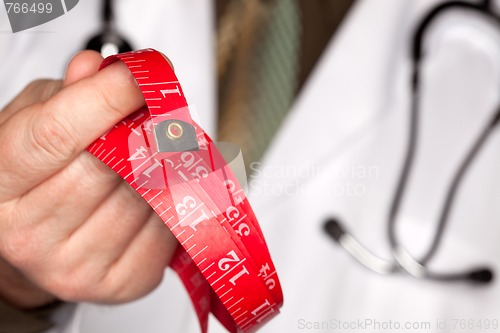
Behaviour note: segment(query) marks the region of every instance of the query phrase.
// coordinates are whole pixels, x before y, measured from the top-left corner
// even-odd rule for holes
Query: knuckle
[[[123,303],[131,299],[127,297],[128,293],[123,291],[127,289],[127,285],[131,283],[129,279],[127,284],[122,281],[122,277],[114,273],[111,269],[105,273],[99,276],[94,276],[94,279],[92,281],[92,293],[88,295],[94,301],[118,304],[119,303]]]
[[[60,90],[62,86],[62,81],[58,80],[44,79],[38,79],[31,82],[23,89],[22,93],[26,95],[33,96],[37,96],[37,100],[44,101],[48,99],[53,96],[56,92]]]
[[[34,152],[39,154],[43,161],[63,162],[67,162],[75,156],[77,152],[77,144],[74,140],[71,131],[58,119],[51,113],[42,110],[37,120],[32,123],[32,127],[30,132],[33,146]]]
[[[46,278],[45,285],[46,289],[59,298],[68,301],[78,301],[101,302],[113,303],[113,287],[104,283],[104,278],[108,273],[103,268],[96,264],[94,260],[85,260],[77,263],[64,255],[59,257],[53,263],[52,268]]]
[[[129,282],[137,277],[131,274],[120,274],[111,270],[103,275],[88,267],[81,265],[72,269],[52,270],[45,283],[45,287],[49,292],[66,301],[81,301],[100,302],[112,304],[120,304],[132,301],[146,295],[159,285],[163,277],[163,273],[152,274],[140,279],[133,284]]]
[[[62,85],[62,81],[58,80],[44,80],[44,81],[40,89],[40,97],[41,101],[45,101],[52,97],[55,94],[61,89]]]
[[[52,273],[45,281],[45,288],[51,293],[55,295],[60,299],[66,301],[79,301],[79,289],[75,288],[75,283],[72,279],[67,276],[63,274],[56,274]]]
[[[26,220],[25,211],[18,209],[18,200],[4,202],[0,207],[0,214],[4,217],[0,234],[0,255],[8,261],[12,265],[20,269],[30,269],[36,267],[42,261],[45,254],[47,253],[44,247],[44,243],[41,237],[39,225],[20,223],[21,221]]]
[[[25,93],[31,94],[39,90],[40,86],[43,86],[44,84],[47,80],[43,79],[36,79],[36,80],[29,82],[25,87],[22,92]]]
[[[38,255],[36,248],[36,241],[33,236],[32,233],[27,230],[20,229],[10,232],[9,234],[2,238],[2,256],[9,262],[16,267],[21,268],[27,268],[33,265]]]
[[[163,278],[163,271],[159,272],[148,272],[148,274],[138,279],[136,275],[133,274],[134,270],[131,270],[130,274],[124,274],[118,277],[114,277],[113,281],[111,285],[104,283],[107,291],[109,291],[114,303],[124,303],[132,301],[146,295],[155,289],[161,282]],[[132,285],[130,281],[135,279],[136,282]]]
[[[79,157],[79,161],[86,176],[83,180],[82,178],[81,188],[90,191],[92,191],[95,186],[117,186],[123,179],[118,175],[105,164],[87,152],[85,152]]]
[[[63,268],[64,269],[54,269],[45,281],[46,289],[48,290],[59,298],[68,301],[91,301],[95,300],[96,286],[93,282],[92,273],[84,270],[78,270],[69,271]]]

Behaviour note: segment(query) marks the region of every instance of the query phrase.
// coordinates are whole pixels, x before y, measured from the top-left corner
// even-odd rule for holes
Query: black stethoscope
[[[494,22],[500,27],[500,17],[492,12],[490,0],[484,0],[478,4],[456,1],[452,1],[440,4],[434,8],[422,19],[415,32],[413,40],[411,57],[413,73],[411,84],[412,99],[411,104],[411,115],[409,125],[409,135],[406,153],[403,166],[390,208],[387,227],[389,243],[393,257],[392,261],[384,260],[372,253],[363,246],[346,230],[338,219],[330,218],[324,224],[325,231],[360,263],[372,270],[381,274],[405,273],[418,278],[442,281],[467,281],[479,284],[486,284],[492,281],[494,276],[493,270],[487,266],[472,269],[461,272],[439,273],[431,270],[426,266],[435,255],[441,242],[451,208],[460,185],[465,174],[490,135],[500,120],[500,106],[495,112],[460,164],[448,189],[447,195],[439,217],[438,226],[430,247],[423,257],[418,260],[413,257],[398,240],[395,231],[396,220],[406,188],[413,164],[416,148],[418,134],[420,87],[420,69],[423,52],[422,46],[425,34],[432,22],[447,10],[456,8],[469,10],[478,13]]]
[[[100,33],[90,39],[86,45],[85,49],[94,50],[100,53],[104,57],[115,54],[131,51],[133,49],[130,43],[118,33],[114,24],[114,15],[112,3],[112,0],[104,0],[101,15],[102,26]]]

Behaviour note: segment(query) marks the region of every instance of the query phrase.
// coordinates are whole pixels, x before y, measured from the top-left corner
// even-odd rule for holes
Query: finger
[[[3,225],[0,234],[0,245],[1,255],[14,265],[35,278],[40,275],[45,276],[47,271],[66,276],[75,272],[87,271],[93,273],[87,277],[96,281],[101,279],[113,264],[123,253],[142,228],[151,213],[151,209],[143,199],[134,191],[119,176],[115,175],[120,181],[111,193],[108,186],[98,186],[99,190],[88,188],[89,184],[81,183],[82,188],[71,188],[61,183],[61,190],[55,186],[56,194],[45,183],[24,196],[16,205],[16,218],[10,222],[6,219],[8,226]],[[46,191],[45,198],[32,193]],[[48,276],[49,279],[58,280],[53,276]]]
[[[40,185],[28,192],[16,202],[16,211],[22,212],[22,218],[18,218],[9,225],[5,222],[1,225],[0,241],[3,234],[12,229],[24,235],[23,239],[29,244],[21,245],[25,249],[36,244],[37,248],[33,252],[43,252],[59,243],[63,242],[94,214],[95,210],[99,208],[114,192],[123,180],[113,171],[100,161],[87,152],[82,152],[72,163]],[[37,226],[44,224],[43,229]],[[32,232],[35,227],[37,232]]]
[[[0,125],[15,113],[24,108],[33,104],[45,101],[51,97],[61,89],[62,85],[62,81],[58,80],[41,79],[32,82],[23,89],[20,94],[13,99],[0,113]]]
[[[89,260],[87,258],[93,258],[92,265],[94,271],[107,271],[114,262],[123,254],[130,243],[137,235],[142,228],[149,217],[152,211],[149,205],[125,182],[121,182],[117,188],[99,207],[91,217],[74,232],[68,243],[68,253],[73,253],[74,264],[78,265]]]
[[[51,97],[62,88],[72,83],[94,74],[98,71],[100,64],[103,59],[101,55],[94,51],[82,51],[73,57],[68,66],[64,81],[43,79],[31,82],[18,96],[4,108],[0,114],[0,125],[14,113],[27,106],[44,101]]]
[[[143,296],[147,294],[157,287],[161,281],[166,268],[169,264],[178,245],[177,241],[158,216],[152,211],[150,218],[127,249],[127,250],[113,266],[109,271],[101,286],[103,291],[112,291],[112,295],[114,303],[121,303],[133,300]]]
[[[44,103],[29,107],[11,117],[0,128],[0,142],[10,142],[0,145],[0,201],[18,197],[54,174],[67,165],[86,147],[120,120],[137,110],[145,103],[139,88],[132,75],[123,63],[117,62],[105,68],[92,76],[76,82],[62,90]]]
[[[61,270],[61,265],[50,267],[41,267],[41,271],[45,271],[45,275],[35,271],[28,271],[27,274],[40,285],[63,300],[72,301],[87,301],[105,303],[122,303],[139,298],[151,291],[161,282],[165,268],[169,263],[178,245],[177,241],[159,218],[150,210],[147,219],[118,259],[108,265],[104,270],[94,253],[87,255],[85,259],[76,266],[65,267]],[[71,259],[77,252],[72,249],[66,248],[58,257]],[[100,253],[100,256],[106,256],[106,253]]]
[[[93,75],[98,72],[101,63],[103,58],[99,53],[95,51],[86,50],[78,53],[72,58],[68,65],[63,83],[64,86],[67,86],[73,83],[89,76]]]

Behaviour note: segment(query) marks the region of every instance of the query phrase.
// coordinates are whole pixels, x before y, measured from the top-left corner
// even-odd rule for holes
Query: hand
[[[177,245],[177,241],[147,204],[117,175],[106,166],[84,150],[91,143],[116,123],[142,106],[144,101],[139,89],[128,69],[119,61],[97,72],[102,58],[96,52],[86,51],[75,56],[68,66],[65,81],[38,81],[30,85],[0,113],[0,297],[21,308],[28,308],[43,305],[57,298],[69,301],[87,301],[107,303],[119,303],[136,299],[148,293],[158,285]]]

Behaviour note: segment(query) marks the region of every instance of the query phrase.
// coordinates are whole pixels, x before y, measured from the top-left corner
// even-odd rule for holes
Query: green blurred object
[[[352,4],[354,0],[231,0],[218,0],[218,16],[217,65],[219,84],[219,141],[227,141],[235,143],[242,148],[247,170],[252,163],[260,160],[293,103],[296,95],[328,42]]]

